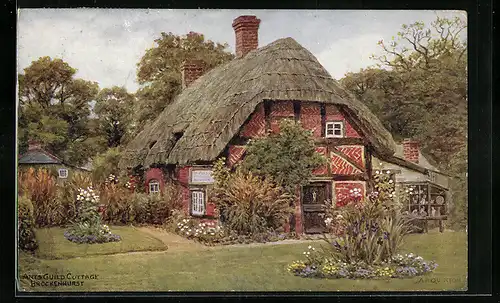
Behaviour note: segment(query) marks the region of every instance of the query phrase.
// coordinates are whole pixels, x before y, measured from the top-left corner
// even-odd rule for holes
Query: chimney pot
[[[261,20],[254,16],[248,15],[240,16],[233,20],[232,26],[235,32],[236,39],[236,43],[235,47],[236,51],[236,56],[239,58],[244,57],[249,52],[258,48],[258,31]]]
[[[188,59],[183,62],[181,66],[182,83],[182,87],[185,88],[188,86],[202,75],[204,71],[204,63],[202,60]]]
[[[419,142],[415,140],[407,138],[403,140],[403,151],[404,157],[405,159],[414,163],[419,163],[419,153],[420,155],[419,148]]]
[[[30,140],[28,143],[28,149],[29,151],[34,150],[42,149],[42,145],[41,142],[40,142],[36,140]]]

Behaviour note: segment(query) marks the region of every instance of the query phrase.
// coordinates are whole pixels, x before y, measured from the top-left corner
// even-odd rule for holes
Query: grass
[[[428,234],[414,234],[407,238],[403,251],[416,253],[428,260],[435,260],[439,265],[435,272],[425,276],[408,279],[373,280],[360,280],[338,279],[334,280],[302,278],[291,275],[286,271],[286,267],[290,262],[302,258],[302,253],[310,243],[297,243],[291,244],[229,247],[199,248],[188,251],[169,250],[162,252],[147,252],[131,254],[109,255],[90,255],[84,258],[76,258],[64,260],[45,260],[24,254],[20,256],[21,287],[31,291],[235,291],[388,291],[421,290],[463,290],[466,286],[467,264],[466,233],[447,231],[443,233],[432,231]],[[74,274],[98,275],[96,280],[84,280],[83,286],[47,287],[40,286],[32,287],[27,279],[22,279],[23,273],[57,274],[61,275]],[[315,245],[319,245],[322,241],[315,241]]]
[[[84,257],[94,255],[102,255],[129,252],[166,250],[167,246],[160,240],[150,235],[138,231],[137,228],[129,226],[115,226],[111,228],[112,232],[119,235],[122,239],[120,242],[114,242],[98,244],[80,244],[69,241],[64,237],[64,228],[51,228],[37,229],[36,236],[39,243],[39,248],[35,256],[42,259],[64,259],[78,257]]]

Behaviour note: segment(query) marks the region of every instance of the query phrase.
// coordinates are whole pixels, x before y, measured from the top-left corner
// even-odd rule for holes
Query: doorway
[[[302,187],[302,198],[301,196],[304,219],[304,233],[311,234],[323,233],[326,231],[325,218],[325,211],[324,206],[326,205],[325,201],[330,200],[331,190],[331,183],[321,182],[313,183]]]

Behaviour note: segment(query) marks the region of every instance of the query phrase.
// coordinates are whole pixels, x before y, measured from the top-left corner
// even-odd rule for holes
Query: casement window
[[[344,124],[341,120],[337,122],[327,122],[326,124],[325,137],[328,138],[340,138],[344,137]]]
[[[68,176],[68,170],[63,168],[58,170],[58,174],[59,178],[67,178]]]
[[[151,194],[155,194],[160,192],[160,190],[159,181],[155,180],[151,180],[149,183],[149,193]]]
[[[205,192],[201,190],[194,190],[192,191],[191,192],[191,214],[200,216],[205,214]]]

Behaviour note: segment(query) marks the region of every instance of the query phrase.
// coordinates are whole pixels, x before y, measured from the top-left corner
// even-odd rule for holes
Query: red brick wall
[[[244,155],[246,148],[245,146],[239,146],[231,145],[229,148],[228,155],[227,164],[230,168],[231,167],[242,159]]]
[[[149,193],[149,182],[154,179],[158,181],[160,186],[160,190],[162,193],[164,189],[164,185],[165,181],[162,170],[159,168],[149,168],[146,173],[145,180],[146,192]]]
[[[321,137],[322,129],[321,109],[320,104],[316,103],[310,103],[304,102],[301,104],[300,119],[301,123],[304,128],[313,131],[313,137]]]
[[[342,206],[354,199],[360,199],[366,195],[366,183],[363,181],[335,181],[334,184],[335,201],[337,206]],[[359,189],[361,196],[356,196],[354,189]]]
[[[343,175],[359,174],[361,171],[351,164],[345,160],[345,159],[331,151],[330,153],[331,165],[331,170],[332,174]]]
[[[247,138],[252,138],[264,135],[266,131],[266,123],[265,118],[264,107],[261,103],[256,109],[256,110],[252,115],[250,119],[243,127],[241,132],[241,136]]]
[[[325,106],[326,118],[326,122],[335,121],[344,121],[345,129],[345,136],[348,137],[360,138],[361,137],[359,134],[345,118],[335,105],[333,105],[329,104]]]
[[[276,101],[271,104],[271,111],[270,115],[271,125],[271,131],[274,133],[279,133],[279,124],[280,120],[286,118],[290,119],[294,119],[294,109],[293,102],[291,101]]]
[[[182,197],[183,211],[184,209],[186,215],[190,214],[189,213],[190,194],[189,187],[189,172],[190,168],[189,166],[179,167],[177,174],[177,178],[182,188]]]
[[[337,146],[334,148],[345,154],[351,160],[357,164],[362,167],[365,167],[364,149],[364,145],[344,145],[340,146]]]

